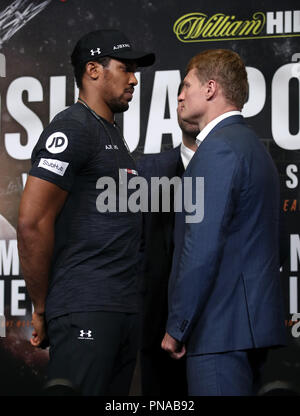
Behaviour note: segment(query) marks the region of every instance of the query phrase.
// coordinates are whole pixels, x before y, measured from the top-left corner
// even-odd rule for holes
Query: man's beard
[[[128,102],[121,101],[121,99],[119,98],[115,98],[111,99],[109,103],[108,102],[109,107],[114,114],[117,113],[121,113],[126,111],[127,109],[128,111],[129,106]]]

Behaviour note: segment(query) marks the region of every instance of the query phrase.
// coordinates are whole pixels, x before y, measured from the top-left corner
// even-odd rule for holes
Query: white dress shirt
[[[183,142],[182,141],[180,150],[181,154],[181,157],[184,168],[185,170],[187,167],[187,166],[189,163],[195,152],[186,146],[185,146]]]
[[[227,118],[231,116],[237,115],[241,115],[241,112],[236,110],[235,111],[231,111],[224,113],[221,115],[217,117],[207,124],[198,135],[196,139],[196,143],[198,147],[207,136],[210,132],[218,123]]]

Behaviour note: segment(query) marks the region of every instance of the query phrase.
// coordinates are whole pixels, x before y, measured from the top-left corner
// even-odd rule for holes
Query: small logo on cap
[[[130,44],[126,43],[127,44],[120,44],[113,46],[113,50],[116,50],[124,48],[130,48]]]
[[[98,48],[94,50],[92,49],[91,48],[90,52],[93,57],[96,53],[99,55],[101,54],[101,50],[102,49]]]

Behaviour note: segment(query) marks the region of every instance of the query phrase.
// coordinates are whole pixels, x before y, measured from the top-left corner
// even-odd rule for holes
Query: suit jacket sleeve
[[[185,342],[189,335],[195,321],[208,300],[214,285],[221,259],[227,232],[227,225],[230,221],[234,207],[234,197],[235,189],[238,184],[236,178],[241,178],[240,163],[237,156],[224,140],[209,137],[206,141],[202,143],[189,166],[184,176],[189,176],[193,178],[193,196],[195,191],[195,177],[204,177],[204,216],[202,221],[198,223],[184,223],[184,237],[182,241],[182,246],[178,254],[178,262],[174,256],[169,289],[169,313],[166,331],[178,341]],[[183,209],[181,216],[186,214]]]

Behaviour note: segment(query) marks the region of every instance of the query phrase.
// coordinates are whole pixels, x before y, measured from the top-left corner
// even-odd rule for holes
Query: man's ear
[[[212,99],[215,95],[217,91],[217,84],[215,80],[210,80],[207,82],[206,89],[206,97],[208,100]]]
[[[93,61],[89,61],[86,65],[86,70],[85,72],[88,77],[94,80],[98,79],[99,77],[103,72],[103,66],[97,62]]]

